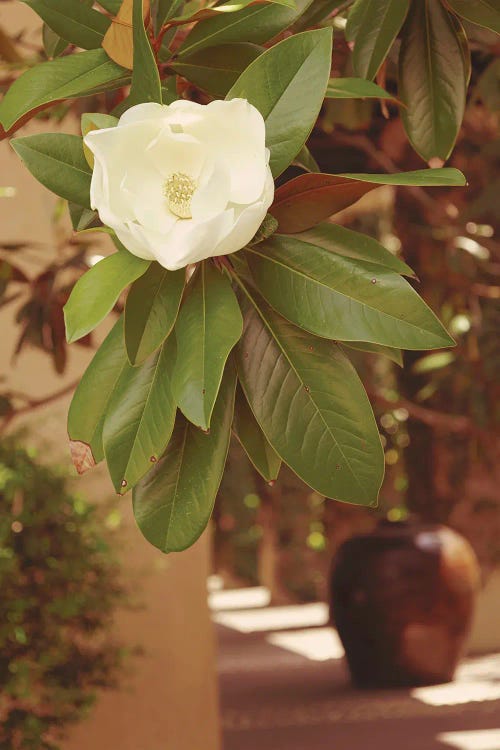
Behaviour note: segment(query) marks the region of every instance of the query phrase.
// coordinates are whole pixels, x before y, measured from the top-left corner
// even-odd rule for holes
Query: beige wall
[[[122,573],[133,589],[133,598],[140,605],[137,609],[119,612],[116,618],[116,633],[129,648],[141,647],[144,655],[131,658],[119,690],[104,693],[89,719],[74,729],[64,744],[64,750],[217,750],[219,741],[213,634],[206,602],[206,579],[208,567],[209,541],[207,535],[188,552],[167,556],[150,547],[137,530],[132,517],[130,495],[114,501],[123,513],[123,524],[116,536],[124,567]],[[14,186],[17,194],[11,198],[0,198],[0,237],[2,241],[35,241],[39,248],[36,256],[44,262],[54,255],[58,239],[51,223],[54,198],[30,176],[5,141],[0,146],[0,186]],[[92,354],[76,346],[71,347],[68,371],[63,377],[55,376],[47,357],[32,349],[24,351],[13,368],[10,362],[13,344],[18,333],[13,323],[14,306],[0,313],[0,371],[10,385],[34,398],[43,397],[78,378]],[[69,464],[65,419],[69,401],[69,397],[28,417],[29,431],[25,441],[41,448],[41,456]],[[37,23],[35,14],[19,1],[0,4],[0,26],[12,32]],[[113,497],[112,485],[101,467],[75,481],[77,489],[96,502]],[[23,131],[54,130],[52,124],[38,123]],[[28,269],[33,274],[38,264],[34,255]],[[61,127],[69,133],[76,126],[68,121]]]

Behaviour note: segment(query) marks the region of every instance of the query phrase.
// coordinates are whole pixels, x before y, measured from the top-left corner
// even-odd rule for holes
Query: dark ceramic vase
[[[383,520],[373,533],[351,538],[341,546],[333,569],[331,581],[331,618],[341,638],[354,684],[361,687],[419,686],[450,681],[463,651],[471,623],[479,580],[479,567],[473,551],[465,539],[447,527],[408,521],[394,523]]]

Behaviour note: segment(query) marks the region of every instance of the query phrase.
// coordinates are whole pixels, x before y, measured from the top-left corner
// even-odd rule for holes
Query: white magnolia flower
[[[116,127],[88,132],[85,141],[95,160],[91,184],[91,204],[105,224],[112,228],[120,240],[130,252],[141,258],[155,260],[171,271],[209,257],[235,252],[248,244],[260,226],[273,199],[274,185],[269,165],[269,152],[265,145],[265,123],[259,111],[243,98],[227,101],[214,101],[205,106],[180,99],[170,105],[146,103],[133,106],[122,115]]]

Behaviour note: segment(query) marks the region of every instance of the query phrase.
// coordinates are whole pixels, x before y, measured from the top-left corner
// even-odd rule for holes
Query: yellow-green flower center
[[[177,172],[170,175],[165,182],[164,191],[170,211],[178,217],[182,219],[187,219],[192,218],[191,207],[191,201],[197,186],[194,180],[189,176],[183,173]]]

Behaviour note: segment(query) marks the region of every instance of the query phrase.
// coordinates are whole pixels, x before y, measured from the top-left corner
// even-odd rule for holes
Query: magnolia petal
[[[202,173],[199,180],[200,186],[194,193],[191,203],[192,216],[195,221],[203,221],[225,210],[229,201],[230,195],[230,185],[228,172],[224,165],[220,163],[204,170],[205,174]]]
[[[197,181],[205,164],[208,154],[207,146],[189,135],[182,133],[174,133],[168,128],[163,128],[148,145],[146,149],[147,160],[144,165],[150,170],[152,166],[162,174],[165,178],[172,174],[177,172],[185,174]]]
[[[150,244],[155,247],[156,260],[163,266],[169,270],[176,270],[215,255],[216,248],[224,237],[228,235],[234,224],[234,209],[229,209],[205,221],[178,221],[172,231],[165,237],[148,233]]]
[[[165,120],[165,106],[158,103],[149,102],[143,103],[131,107],[122,114],[119,120],[119,125],[122,126],[142,122],[149,120]]]
[[[144,259],[155,259],[168,270],[175,270],[213,256],[238,251],[252,239],[264,218],[273,198],[274,185],[269,166],[269,151],[265,148],[265,122],[258,111],[244,99],[217,101],[204,105],[182,100],[166,105],[147,103],[131,107],[113,128],[91,131],[84,140],[95,157],[91,186],[91,204],[99,213],[101,220],[115,231],[116,235],[130,252]],[[176,195],[166,190],[169,178],[179,172],[195,182],[190,200],[190,181],[184,199],[190,209],[174,216]]]
[[[216,249],[216,255],[225,255],[240,250],[252,240],[264,219],[273,200],[274,192],[274,183],[271,172],[269,170],[263,195],[261,200],[243,209],[238,215],[229,235],[222,240]]]
[[[208,145],[209,151],[224,163],[230,175],[230,202],[245,204],[258,200],[262,192],[266,179],[266,168],[265,127],[263,118],[256,108],[244,99],[234,99],[230,101],[213,101],[204,107],[205,117],[193,117],[190,110],[191,122],[181,120],[184,131],[194,136],[199,140]]]

